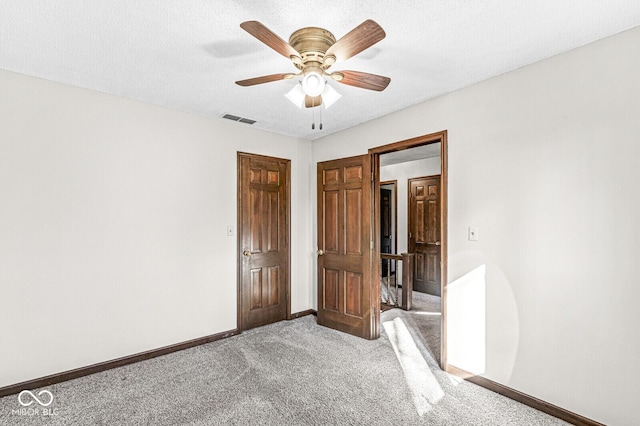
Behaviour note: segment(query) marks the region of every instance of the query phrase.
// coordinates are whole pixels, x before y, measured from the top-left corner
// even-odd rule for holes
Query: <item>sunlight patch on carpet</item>
[[[447,376],[453,386],[456,386],[464,382],[464,379],[460,377],[448,373]]]
[[[426,362],[405,324],[401,318],[396,318],[392,321],[385,321],[383,325],[403,370],[406,382],[412,394],[414,404],[419,415],[421,416],[428,412],[438,401],[444,397],[444,392]]]

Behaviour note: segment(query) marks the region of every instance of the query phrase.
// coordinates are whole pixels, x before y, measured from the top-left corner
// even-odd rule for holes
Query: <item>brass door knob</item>
[[[244,249],[243,251],[243,255],[248,257],[249,255],[250,257],[251,253],[248,249]]]
[[[317,253],[319,256],[320,256],[324,255],[324,251],[321,249],[319,249]]]

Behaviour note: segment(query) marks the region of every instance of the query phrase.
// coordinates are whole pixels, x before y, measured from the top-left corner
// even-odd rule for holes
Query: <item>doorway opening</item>
[[[397,230],[397,188],[398,184],[396,180],[380,182],[380,199],[381,203],[380,212],[380,229],[381,233],[380,238],[381,245],[380,248],[381,253],[392,254],[397,254],[397,241],[398,237]],[[391,276],[396,273],[395,264],[382,263],[382,277],[387,276],[387,270],[390,269]]]
[[[396,178],[385,173],[392,169],[391,165],[403,168],[403,175],[397,175],[397,194],[407,194],[406,204],[401,200],[397,200],[398,211],[396,222],[398,229],[396,233],[397,251],[410,253],[410,235],[414,236],[417,228],[410,230],[410,178],[421,178],[439,175],[438,187],[436,192],[423,184],[420,191],[415,187],[416,194],[421,194],[421,206],[424,211],[436,209],[439,214],[439,223],[430,217],[420,222],[425,225],[424,235],[419,235],[420,242],[424,244],[426,250],[417,250],[415,244],[411,249],[422,252],[422,266],[418,264],[416,254],[414,273],[426,272],[423,268],[430,267],[433,273],[428,277],[432,281],[439,278],[439,283],[430,282],[430,287],[437,286],[441,296],[429,295],[439,301],[440,306],[439,353],[439,363],[441,368],[446,371],[447,362],[446,347],[447,223],[447,132],[443,131],[370,149],[368,153],[372,156],[373,190],[373,234],[375,239],[373,258],[380,260],[383,246],[382,235],[382,190],[387,181]],[[374,276],[382,276],[382,262],[373,262]],[[437,171],[424,167],[427,162],[437,163]],[[429,220],[438,229],[427,232],[426,225]],[[439,256],[433,255],[436,250]],[[427,159],[431,161],[415,161]]]
[[[399,279],[397,275],[399,261],[392,256],[398,256],[397,247],[397,242],[398,238],[397,227],[398,220],[397,213],[397,201],[398,203],[397,190],[398,184],[397,180],[388,180],[380,183],[380,238],[381,266],[381,276],[377,278],[381,279],[381,300],[380,309],[383,311],[397,307],[399,303],[397,287],[399,283]],[[395,287],[395,293],[391,290]]]

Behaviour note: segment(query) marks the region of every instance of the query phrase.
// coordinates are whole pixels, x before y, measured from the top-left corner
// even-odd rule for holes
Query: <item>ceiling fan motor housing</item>
[[[302,59],[301,63],[296,63],[300,61],[294,61],[294,65],[301,70],[309,66],[327,68],[335,62],[335,57],[331,56],[325,57],[325,53],[332,45],[336,43],[336,39],[332,33],[325,29],[316,27],[306,27],[296,31],[290,36],[289,43],[296,51],[300,53]]]

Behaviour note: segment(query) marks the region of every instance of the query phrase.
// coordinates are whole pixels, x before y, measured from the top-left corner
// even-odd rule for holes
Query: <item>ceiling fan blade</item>
[[[355,71],[341,71],[330,74],[330,75],[334,80],[340,83],[369,90],[382,91],[387,87],[391,80],[390,78],[378,75]]]
[[[257,77],[244,80],[236,81],[236,85],[237,84],[244,87],[276,81],[290,78],[295,75],[288,73],[280,74],[275,74]]]
[[[336,57],[336,61],[343,61],[359,53],[385,38],[386,34],[380,25],[372,20],[367,20],[342,37],[327,50],[325,56],[332,55]]]
[[[290,45],[284,40],[274,33],[261,23],[257,21],[247,21],[240,24],[240,27],[274,50],[287,58],[291,58],[293,57],[300,58],[300,54]]]
[[[312,97],[307,95],[306,97],[305,95],[305,107],[308,108],[316,107],[322,104],[322,99],[321,95],[315,96],[317,97]]]

